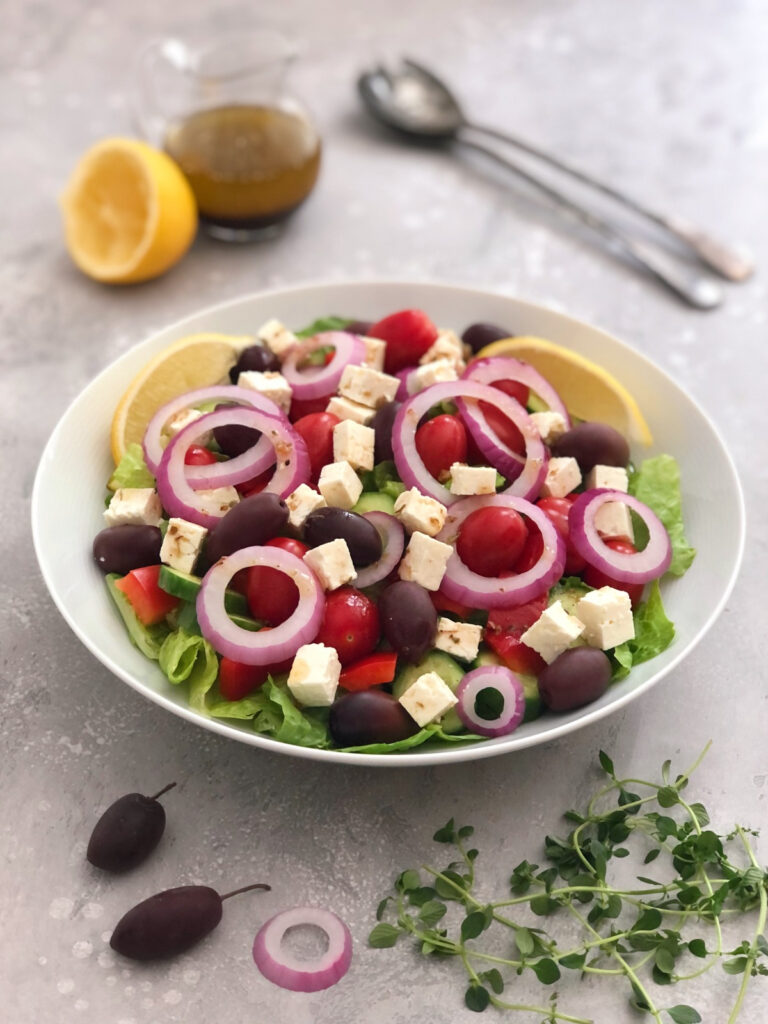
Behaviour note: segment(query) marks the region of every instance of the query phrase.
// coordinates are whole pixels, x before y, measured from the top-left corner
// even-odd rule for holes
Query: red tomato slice
[[[462,619],[467,619],[473,610],[470,606],[465,605],[451,599],[439,590],[438,591],[428,592],[434,606],[437,611],[448,611],[458,616]]]
[[[229,701],[237,701],[247,696],[263,684],[268,676],[268,668],[264,666],[247,665],[222,656],[220,662],[218,682],[222,696]]]
[[[152,565],[133,570],[121,579],[115,581],[115,585],[126,597],[140,622],[147,627],[161,622],[170,611],[178,606],[179,599],[169,594],[159,586],[158,580],[161,565]]]
[[[537,675],[542,671],[546,664],[537,652],[521,641],[521,635],[536,621],[547,606],[549,596],[545,594],[524,605],[507,609],[495,609],[491,611],[484,633],[484,640],[509,668],[516,672]]]
[[[373,686],[391,682],[395,675],[397,656],[395,652],[377,652],[350,665],[341,672],[339,685],[346,690],[355,692],[368,689]]]

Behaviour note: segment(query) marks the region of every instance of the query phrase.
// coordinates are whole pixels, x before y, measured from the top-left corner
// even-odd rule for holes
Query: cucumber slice
[[[194,602],[200,590],[202,582],[201,578],[192,574],[185,573],[165,565],[162,565],[158,579],[159,586],[168,593],[185,601]],[[244,595],[236,591],[229,589],[225,591],[225,608],[231,614],[248,615],[248,604]]]
[[[464,669],[451,657],[443,652],[434,649],[419,663],[415,665],[408,665],[399,672],[394,681],[392,692],[396,699],[420,676],[429,672],[436,672],[450,689],[455,692],[465,673]],[[462,731],[465,727],[452,707],[443,717],[440,723],[443,730],[447,733],[456,733]]]
[[[185,602],[179,609],[176,620],[177,626],[197,635],[202,635],[198,621],[194,602]],[[262,623],[249,617],[229,612],[229,617],[235,624],[248,631],[258,631],[263,627]]]
[[[522,684],[525,701],[525,710],[523,723],[534,720],[542,714],[542,704],[536,676],[519,673],[515,673]],[[502,665],[503,663],[493,651],[487,650],[480,652],[471,668],[476,668],[488,665]]]
[[[367,512],[374,511],[381,511],[394,516],[394,499],[387,494],[376,491],[369,491],[362,493],[356,504],[353,506],[352,511],[362,515]]]

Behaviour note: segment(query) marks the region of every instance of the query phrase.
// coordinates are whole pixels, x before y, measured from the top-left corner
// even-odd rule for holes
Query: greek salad
[[[403,310],[372,323],[329,316],[297,332],[272,319],[236,351],[228,380],[179,395],[154,413],[140,444],[129,444],[108,482],[104,527],[94,540],[93,556],[132,641],[204,715],[244,722],[279,741],[320,748],[381,753],[506,735],[527,721],[584,706],[673,642],[674,628],[663,608],[659,582],[666,573],[682,574],[695,556],[684,535],[677,461],[669,454],[632,463],[627,438],[608,424],[574,419],[557,391],[533,366],[510,355],[482,355],[487,344],[512,335],[504,327],[475,323],[460,334],[439,327],[421,310]]]

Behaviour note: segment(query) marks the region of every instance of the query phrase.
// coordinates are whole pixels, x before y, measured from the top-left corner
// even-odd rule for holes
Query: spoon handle
[[[589,227],[607,241],[611,248],[630,258],[693,307],[704,310],[715,308],[721,304],[724,296],[721,287],[712,279],[676,261],[672,257],[650,245],[632,237],[603,218],[533,175],[528,171],[489,147],[464,137],[459,137],[460,144],[482,153],[515,174],[577,220]]]
[[[494,128],[465,121],[463,127],[507,143],[612,198],[655,224],[689,248],[706,265],[726,279],[733,281],[743,281],[753,273],[754,264],[747,254],[715,238],[711,235],[678,217],[668,216],[650,209],[632,197],[578,169],[543,150],[519,138]]]

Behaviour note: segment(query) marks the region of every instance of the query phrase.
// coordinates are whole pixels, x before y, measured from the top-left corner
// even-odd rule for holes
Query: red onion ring
[[[410,396],[408,384],[410,377],[420,368],[417,366],[409,366],[397,372],[395,376],[401,381],[395,396],[395,401],[400,402],[406,401]]]
[[[172,416],[195,405],[210,401],[235,402],[261,410],[266,414],[277,416],[283,416],[282,410],[271,400],[253,390],[232,385],[218,385],[194,390],[178,396],[160,408],[151,419],[144,434],[143,443],[144,459],[151,472],[155,474],[162,458],[163,448],[161,437],[163,429]]]
[[[441,585],[441,592],[450,599],[479,608],[513,607],[525,604],[544,593],[562,576],[566,554],[565,544],[549,518],[535,505],[520,497],[505,492],[501,494],[468,497],[454,503],[448,511],[445,526],[436,539],[454,545]],[[543,542],[542,552],[537,562],[526,572],[507,577],[491,578],[473,572],[461,560],[455,548],[455,543],[463,522],[473,511],[487,506],[509,507],[528,517],[539,529]]]
[[[525,711],[525,698],[522,684],[513,671],[503,665],[490,665],[480,667],[465,674],[456,690],[457,703],[456,711],[460,719],[470,732],[489,737],[505,735],[513,731],[522,721]],[[475,712],[475,701],[480,691],[489,687],[500,693],[503,699],[503,707],[497,718],[492,720],[484,719]]]
[[[526,460],[521,472],[503,494],[519,496],[528,499],[538,495],[546,473],[548,454],[539,434],[527,415],[516,400],[491,386],[464,379],[434,384],[413,396],[400,407],[395,418],[392,434],[394,460],[400,477],[407,487],[415,486],[424,493],[449,506],[459,499],[430,474],[416,449],[415,434],[422,416],[433,406],[445,400],[456,400],[457,396],[485,401],[493,405],[518,424],[526,442]]]
[[[196,610],[201,632],[219,654],[249,665],[268,665],[281,662],[293,657],[302,645],[313,641],[321,625],[325,607],[323,590],[315,575],[302,559],[284,550],[267,546],[250,546],[220,559],[204,576],[196,601]],[[266,566],[282,572],[291,578],[299,590],[299,601],[295,611],[283,623],[269,630],[251,631],[241,628],[230,619],[225,607],[225,592],[232,577],[241,570],[253,566]]]
[[[171,441],[163,453],[156,475],[157,490],[165,510],[172,516],[177,516],[210,529],[216,525],[222,514],[215,499],[196,490],[189,483],[184,460],[188,449],[204,431],[226,425],[240,425],[260,430],[264,437],[247,452],[230,461],[241,463],[232,476],[242,480],[249,479],[246,469],[253,471],[258,464],[256,460],[263,438],[272,446],[272,451],[258,456],[265,470],[272,462],[277,461],[277,469],[264,490],[286,497],[301,483],[309,480],[310,466],[306,445],[284,416],[278,417],[254,408],[232,406],[206,414],[188,425]]]
[[[559,412],[565,418],[566,426],[570,430],[571,421],[566,407],[559,395],[549,382],[531,365],[515,358],[498,356],[480,359],[472,362],[461,376],[465,379],[469,379],[488,384],[506,380],[519,382],[527,386],[546,403],[551,411]]]
[[[278,914],[265,923],[256,935],[253,947],[253,958],[262,975],[280,987],[297,992],[316,992],[336,984],[346,973],[350,965],[352,956],[352,939],[348,928],[337,915],[326,909],[310,907],[297,907]],[[328,939],[328,948],[321,956],[312,961],[298,959],[282,947],[282,941],[289,928],[308,925],[318,928],[325,933]]]
[[[672,549],[669,536],[659,517],[646,505],[634,497],[622,491],[598,488],[586,491],[575,500],[569,512],[570,537],[574,547],[588,563],[617,582],[630,583],[644,583],[662,576],[669,566],[672,556]],[[611,500],[623,503],[636,512],[644,522],[649,532],[648,542],[644,550],[634,553],[623,553],[615,551],[607,545],[599,535],[595,522],[596,511]]]
[[[317,334],[300,346],[295,346],[289,351],[282,364],[281,372],[292,388],[293,396],[301,401],[323,397],[336,391],[346,365],[362,363],[366,353],[364,342],[358,335],[340,331],[329,331]],[[299,370],[298,363],[318,347],[332,346],[335,350],[333,357],[326,366],[310,367]]]
[[[383,545],[383,552],[381,557],[374,563],[358,571],[355,581],[355,588],[361,588],[370,586],[387,577],[393,570],[401,559],[405,545],[405,533],[402,524],[393,516],[382,511],[375,510],[364,514],[364,518],[368,519],[376,528],[382,539]]]

